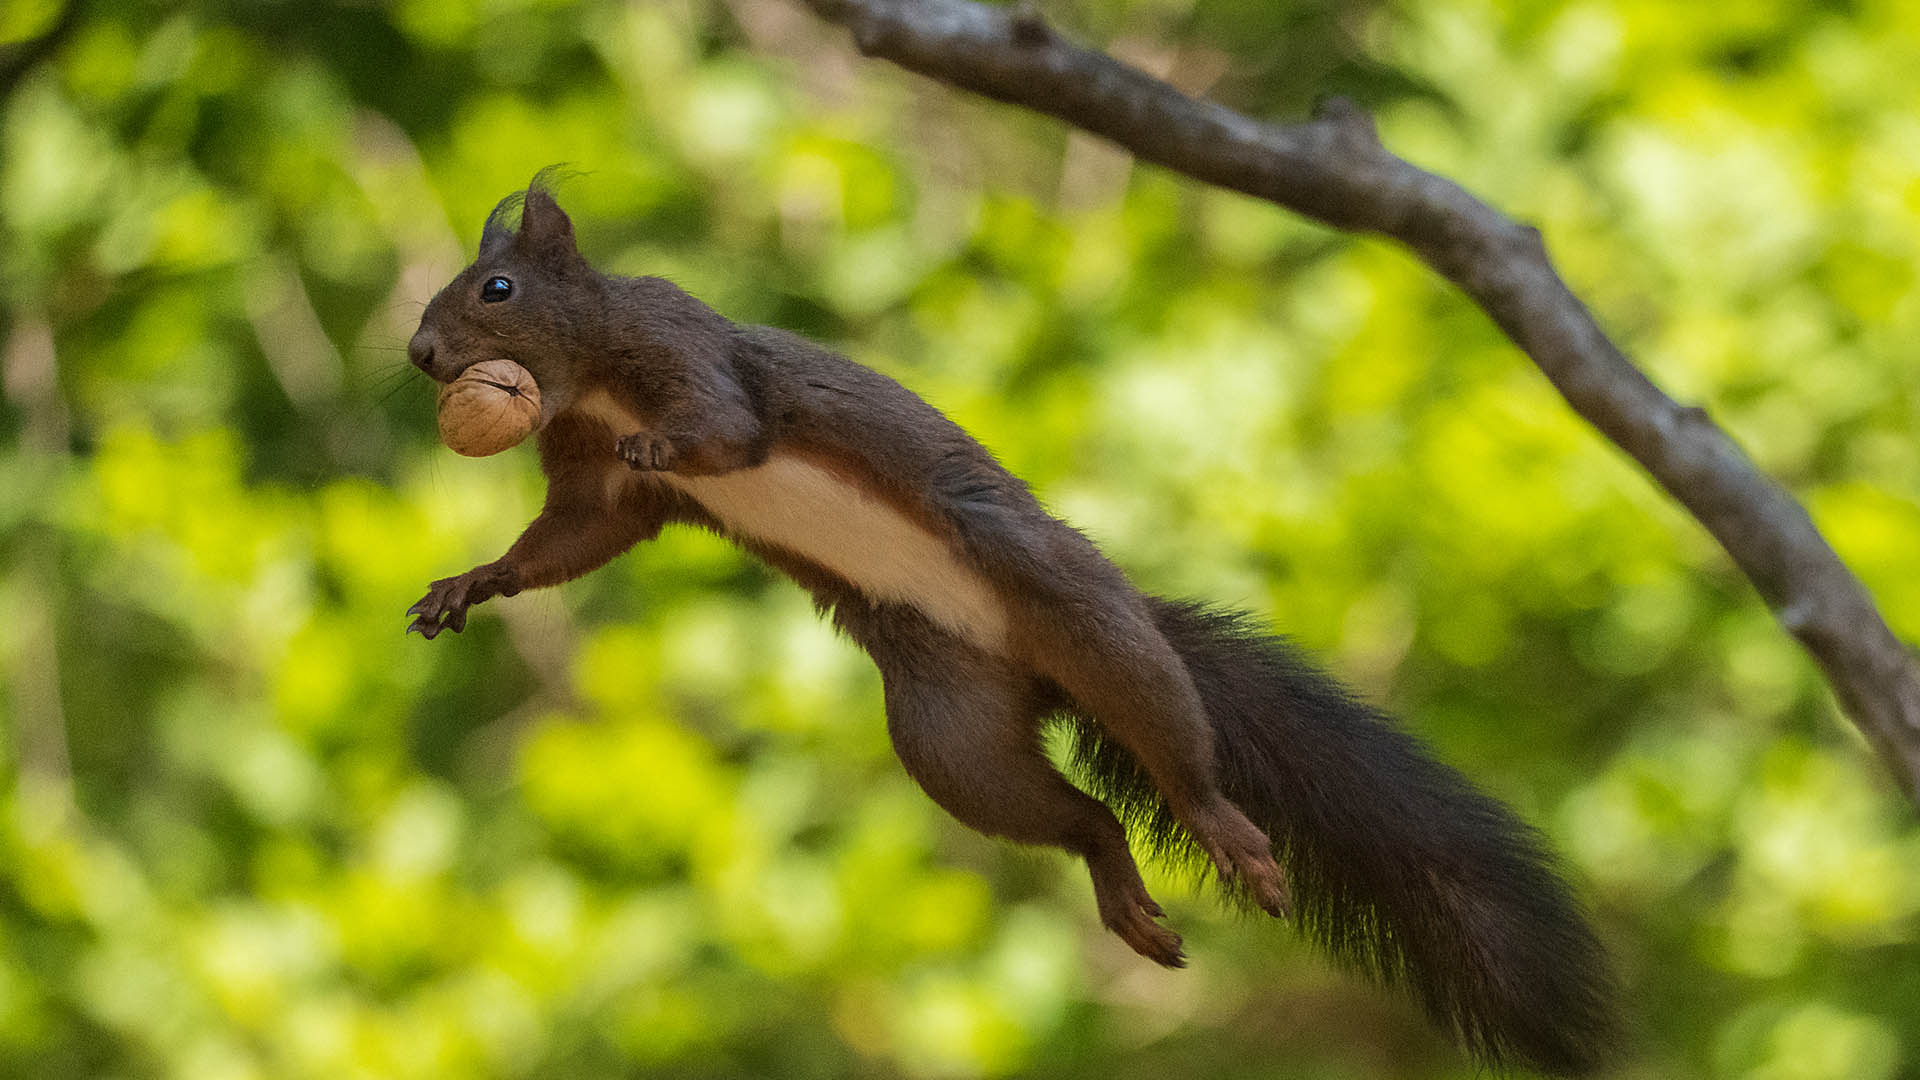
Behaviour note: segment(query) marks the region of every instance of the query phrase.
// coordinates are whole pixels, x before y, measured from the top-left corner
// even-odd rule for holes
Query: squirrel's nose
[[[419,369],[430,374],[435,348],[435,334],[430,330],[422,326],[410,339],[407,350],[410,361]]]

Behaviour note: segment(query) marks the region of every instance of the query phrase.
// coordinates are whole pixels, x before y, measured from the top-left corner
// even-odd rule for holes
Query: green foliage
[[[1472,1075],[1407,1006],[1327,970],[1270,923],[1232,923],[1177,882],[1156,881],[1195,959],[1187,973],[1152,970],[1099,930],[1079,867],[978,839],[941,817],[892,763],[871,668],[815,621],[799,592],[711,537],[676,532],[578,584],[487,606],[460,638],[402,638],[403,611],[428,582],[498,553],[541,493],[530,451],[470,462],[434,446],[430,391],[403,362],[417,307],[464,263],[492,203],[554,161],[582,170],[563,190],[587,250],[606,269],[671,276],[734,317],[803,330],[899,377],[966,424],[1148,586],[1260,610],[1553,835],[1593,903],[1630,988],[1634,1077],[1886,1078],[1920,1068],[1920,830],[1801,655],[1704,533],[1567,410],[1484,318],[1405,255],[1143,167],[1084,137],[853,58],[839,36],[778,0],[325,4],[99,0],[60,50],[0,100],[0,264],[7,266],[0,456],[0,756],[0,1073],[54,1077],[868,1076],[1325,1077]],[[1920,236],[1920,17],[1897,0],[1699,6],[1646,0],[1333,4],[1137,0],[1050,9],[1064,25],[1228,104],[1290,120],[1324,89],[1360,95],[1394,147],[1541,226],[1568,277],[1659,382],[1707,406],[1808,505],[1908,638],[1920,637],[1916,236]],[[51,27],[58,5],[32,1],[0,16],[0,45]]]

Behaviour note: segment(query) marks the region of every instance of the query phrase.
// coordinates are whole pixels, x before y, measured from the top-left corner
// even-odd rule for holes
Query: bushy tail
[[[1538,834],[1502,804],[1476,791],[1461,774],[1431,758],[1420,743],[1300,657],[1284,640],[1262,632],[1243,614],[1153,598],[1157,626],[1187,663],[1213,724],[1223,791],[1270,837],[1290,880],[1299,927],[1337,958],[1388,983],[1404,985],[1475,1054],[1494,1066],[1512,1062],[1556,1074],[1583,1074],[1598,1067],[1614,1035],[1613,984],[1602,950]],[[1161,859],[1198,864],[1206,860],[1132,756],[1088,718],[1072,717],[1074,759],[1092,786]]]

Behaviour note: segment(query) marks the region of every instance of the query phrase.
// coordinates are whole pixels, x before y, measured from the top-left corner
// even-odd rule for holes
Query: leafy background
[[[430,581],[496,555],[539,502],[531,453],[462,460],[434,445],[429,388],[403,362],[418,307],[466,261],[488,207],[554,161],[582,170],[563,190],[589,254],[608,271],[667,274],[733,317],[802,330],[896,376],[965,423],[1152,590],[1228,600],[1266,614],[1553,836],[1594,908],[1631,991],[1625,1077],[1887,1078],[1920,1071],[1920,829],[1802,657],[1704,533],[1571,414],[1482,316],[1406,255],[1141,166],[1088,138],[857,59],[840,36],[782,0],[397,0],[390,4],[95,0],[69,39],[0,99],[0,325],[5,341],[0,453],[0,1073],[41,1077],[1395,1077],[1475,1075],[1407,1004],[1330,970],[1270,923],[1236,921],[1173,881],[1156,882],[1194,956],[1188,972],[1157,971],[1100,932],[1081,868],[983,840],[944,819],[892,761],[871,667],[814,620],[800,592],[709,536],[676,531],[580,583],[491,605],[460,638],[403,638],[404,610]],[[1663,386],[1707,406],[1808,506],[1908,640],[1920,637],[1920,454],[1915,443],[1920,147],[1920,14],[1905,2],[1085,0],[1046,6],[1061,26],[1191,90],[1281,120],[1333,90],[1377,108],[1389,145],[1541,226],[1568,277]],[[15,0],[0,15],[0,42],[30,39],[58,17],[55,0]]]

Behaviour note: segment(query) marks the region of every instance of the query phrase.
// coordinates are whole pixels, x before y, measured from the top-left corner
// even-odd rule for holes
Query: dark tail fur
[[[1438,1023],[1452,1029],[1469,1050],[1494,1066],[1513,1062],[1555,1074],[1582,1074],[1597,1068],[1614,1035],[1613,984],[1602,950],[1538,834],[1454,770],[1434,760],[1416,740],[1240,614],[1152,598],[1156,624],[1190,668],[1216,732],[1216,755],[1224,793],[1269,834],[1291,882],[1298,925],[1338,959],[1386,982],[1408,986]],[[1072,717],[1075,764],[1156,857],[1190,865],[1206,861],[1131,755],[1087,717]]]

